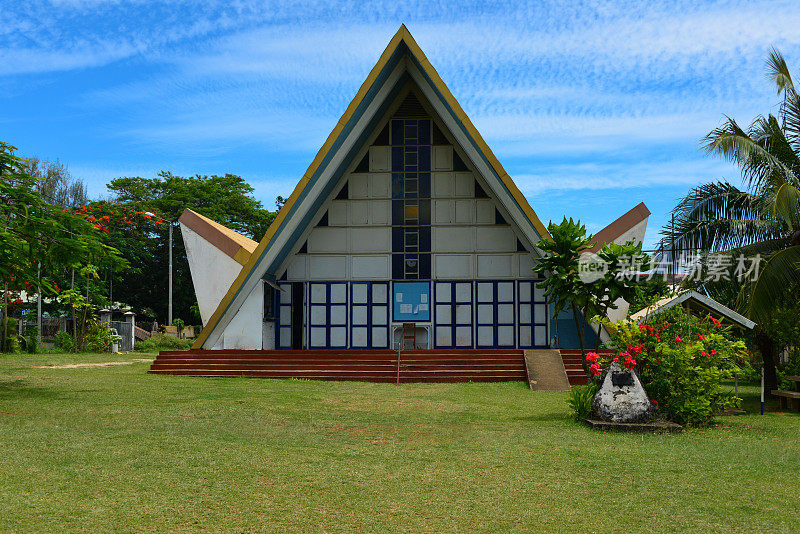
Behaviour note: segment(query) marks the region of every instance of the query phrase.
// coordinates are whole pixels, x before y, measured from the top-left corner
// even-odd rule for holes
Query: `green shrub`
[[[677,309],[654,316],[649,324],[604,322],[612,335],[611,346],[619,352],[614,357],[629,367],[635,367],[650,398],[655,400],[663,413],[678,423],[696,426],[707,424],[715,414],[727,408],[738,406],[740,399],[721,388],[721,382],[740,372],[738,363],[744,363],[746,351],[744,341],[732,339],[731,327],[724,327],[714,317],[701,318],[693,316],[687,317],[685,310]],[[608,362],[600,359],[599,371]],[[587,358],[599,359],[596,354],[591,353]]]
[[[86,342],[86,347],[89,352],[105,352],[110,350],[110,345],[112,341],[112,334],[108,322],[93,322],[87,327]]]
[[[781,366],[778,370],[779,388],[785,390],[794,390],[794,382],[785,379],[786,376],[800,376],[800,351],[795,349],[790,351],[787,362]]]
[[[157,352],[163,350],[187,350],[191,348],[192,344],[192,340],[186,339],[181,339],[163,334],[153,334],[149,339],[137,342],[134,349],[139,352]]]
[[[8,317],[7,321],[5,343],[4,343],[1,351],[11,353],[19,351],[20,347],[18,332],[18,318]],[[0,321],[0,329],[2,328],[2,324]]]
[[[23,339],[25,351],[30,354],[37,354],[40,350],[40,345],[38,337],[39,333],[38,327],[34,326],[30,326],[25,329]]]
[[[72,335],[65,331],[58,331],[55,336],[54,347],[59,351],[68,353],[75,351],[75,341]]]
[[[593,382],[586,386],[572,386],[569,393],[568,403],[575,419],[580,420],[586,419],[590,415],[592,402],[597,390],[597,384]]]
[[[754,367],[750,361],[747,361],[740,365],[739,366],[738,379],[741,383],[754,384],[760,384],[761,378],[760,364],[758,368]]]

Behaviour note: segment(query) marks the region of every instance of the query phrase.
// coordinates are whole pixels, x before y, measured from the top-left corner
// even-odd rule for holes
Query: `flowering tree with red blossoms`
[[[706,424],[715,414],[726,408],[737,406],[740,400],[722,388],[721,382],[737,373],[746,353],[745,343],[732,337],[732,327],[723,325],[720,320],[710,315],[705,317],[688,316],[684,309],[675,309],[659,314],[643,324],[623,322],[612,323],[606,319],[603,323],[611,335],[610,347],[615,349],[611,356],[604,356],[593,352],[586,355],[590,371],[597,381],[611,361],[616,361],[624,368],[637,372],[649,396],[669,418],[682,424],[699,425]]]

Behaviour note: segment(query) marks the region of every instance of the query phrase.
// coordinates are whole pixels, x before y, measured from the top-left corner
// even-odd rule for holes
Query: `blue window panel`
[[[309,324],[308,329],[309,348],[317,349],[344,348],[348,347],[348,282],[309,282]]]
[[[380,348],[387,348],[389,324],[388,318],[389,298],[389,282],[350,282],[350,289],[350,346],[355,349]]]
[[[392,149],[392,156],[391,168],[393,172],[402,172],[404,169],[404,148],[401,146],[393,146]]]
[[[431,145],[431,119],[420,119],[418,122],[418,144],[423,145]]]
[[[475,282],[477,294],[476,333],[476,347],[481,348],[514,348],[517,344],[516,334],[515,281],[479,281]]]
[[[431,171],[431,150],[429,146],[420,146],[418,150],[418,171]]]
[[[397,199],[403,198],[403,192],[404,194],[403,185],[403,181],[404,177],[403,173],[394,172],[392,175],[392,198]]]
[[[419,203],[419,224],[424,227],[425,226],[430,226],[431,222],[431,215],[430,200],[421,200]]]
[[[404,279],[404,258],[403,254],[392,254],[392,279]]]
[[[545,348],[549,346],[547,311],[547,305],[543,290],[536,288],[537,283],[541,280],[522,280],[517,282],[518,300],[517,304],[518,324],[518,344],[520,348]]]
[[[392,224],[396,226],[403,225],[405,221],[404,206],[404,200],[392,200]]]
[[[276,293],[276,298],[278,309],[275,332],[276,336],[275,345],[277,349],[292,349],[292,323],[291,300],[292,291],[291,290],[291,283],[279,283],[280,291]]]
[[[431,176],[429,172],[418,172],[419,188],[419,196],[422,198],[431,198]]]
[[[431,279],[431,254],[419,254],[419,279]]]
[[[399,145],[403,144],[403,120],[391,120],[391,143],[394,145]]]
[[[473,305],[472,300],[473,288],[472,283],[444,281],[436,281],[434,285],[434,326],[433,330],[434,344],[437,348],[473,348]]]

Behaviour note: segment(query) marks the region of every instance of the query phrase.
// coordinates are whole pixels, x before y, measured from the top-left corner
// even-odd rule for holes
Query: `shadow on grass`
[[[574,420],[569,413],[567,409],[562,412],[550,412],[537,415],[514,418],[518,421],[537,422],[556,422],[572,421]]]
[[[30,385],[26,380],[21,379],[13,380],[0,381],[0,399],[15,399],[26,398],[49,399],[54,399],[59,397],[58,392],[50,388]]]

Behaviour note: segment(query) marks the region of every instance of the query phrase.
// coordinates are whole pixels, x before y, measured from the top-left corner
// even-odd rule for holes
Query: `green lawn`
[[[569,420],[564,393],[532,393],[523,383],[402,385],[155,376],[146,374],[148,363],[96,368],[36,368],[43,365],[124,360],[125,356],[93,355],[0,356],[0,436],[3,448],[0,488],[0,531],[305,531],[586,531],[799,531],[800,523],[800,415],[777,413],[720,418],[718,427],[670,435],[634,435],[594,432]],[[747,407],[755,410],[756,389],[745,388]]]

